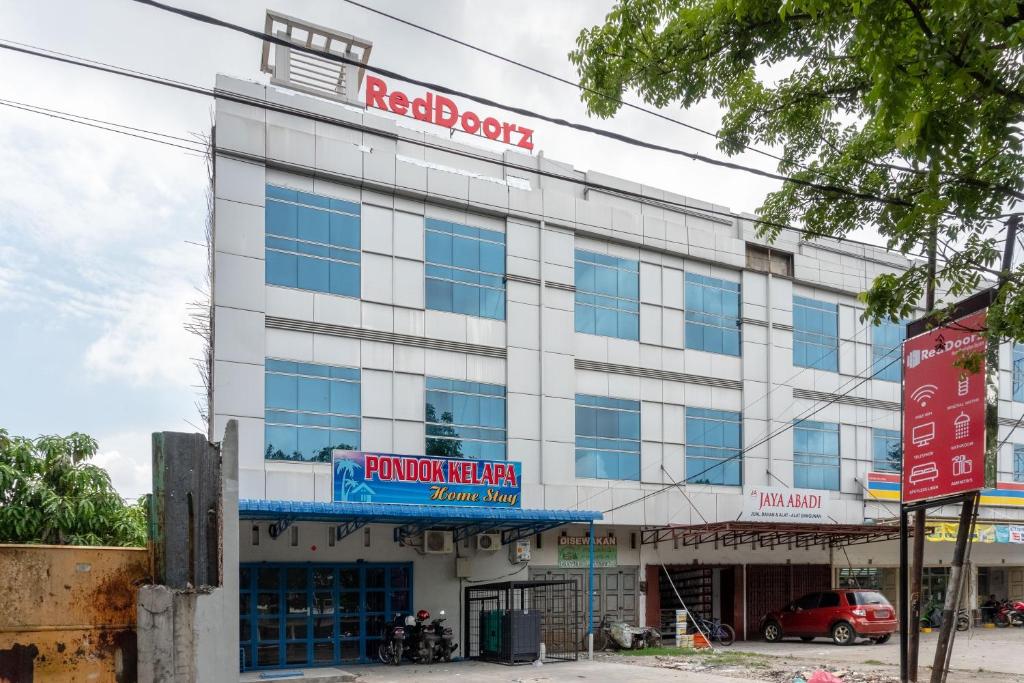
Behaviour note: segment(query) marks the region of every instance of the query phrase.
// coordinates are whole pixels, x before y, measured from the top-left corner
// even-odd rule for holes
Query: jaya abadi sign
[[[828,523],[832,521],[828,516],[826,494],[818,490],[795,489],[776,487],[751,487],[744,491],[744,507],[740,518],[745,521],[755,521],[801,523]]]
[[[901,492],[904,503],[940,498],[983,488],[985,484],[985,445],[986,377],[984,369],[970,374],[953,364],[963,353],[986,353],[986,340],[976,331],[985,327],[986,311],[979,311],[905,341],[903,345],[903,458]]]

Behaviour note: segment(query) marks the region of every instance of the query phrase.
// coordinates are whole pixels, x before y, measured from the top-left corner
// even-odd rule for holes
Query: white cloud
[[[133,500],[141,495],[152,491],[151,444],[151,434],[144,432],[126,432],[98,438],[99,450],[91,462],[107,470],[114,486],[123,497]]]
[[[107,323],[101,336],[88,346],[84,359],[87,369],[100,378],[122,378],[136,384],[194,384],[199,380],[191,360],[199,356],[202,350],[200,340],[183,328],[189,313],[189,303],[198,299],[200,295],[187,281],[179,280],[165,283],[159,290],[149,289],[130,295],[120,311]]]

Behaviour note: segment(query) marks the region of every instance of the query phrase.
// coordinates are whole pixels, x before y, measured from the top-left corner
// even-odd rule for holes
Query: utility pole
[[[977,507],[980,503],[980,492],[973,492],[965,499],[962,507],[956,543],[944,605],[940,634],[936,646],[930,683],[945,683],[951,656],[957,613],[961,597],[963,565],[973,539],[973,527]],[[1002,263],[996,287],[996,297],[1006,284],[1012,267],[1013,255],[1017,232],[1021,218],[1020,214],[1014,214],[1007,222],[1007,232]],[[997,401],[988,401],[986,412],[986,471],[991,466],[998,447]],[[1000,337],[996,330],[990,328],[984,364],[986,380],[991,390],[997,381],[993,372],[998,366],[998,356]],[[990,396],[996,392],[988,391]]]
[[[908,680],[912,683],[917,683],[920,637],[921,583],[923,569],[923,564],[926,511],[923,507],[915,510],[913,518],[913,549],[910,579],[909,602],[909,612],[907,628],[908,638],[907,643],[901,643],[901,647],[907,648],[907,656]],[[935,284],[937,265],[937,224],[933,224],[929,235],[926,296],[926,317],[934,313],[935,301]]]

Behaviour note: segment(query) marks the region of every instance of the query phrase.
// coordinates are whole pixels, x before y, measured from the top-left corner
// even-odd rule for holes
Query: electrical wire
[[[94,119],[43,108],[7,100],[0,99],[0,106],[11,108],[37,114],[110,132],[117,133],[138,139],[162,144],[172,147],[200,154],[204,154],[208,150],[204,147],[189,146],[132,132],[137,131],[149,134],[187,142],[193,145],[199,145],[198,141],[194,141],[167,134],[132,127],[121,124]],[[100,125],[101,122],[108,125]]]
[[[752,408],[762,401],[766,399],[778,389],[784,387],[794,388],[791,383],[798,377],[808,370],[815,369],[810,366],[804,366],[794,373],[782,383],[776,384],[768,391],[758,396],[740,408],[739,415],[744,415]],[[619,490],[635,482],[630,480],[616,483],[600,490],[582,500],[578,500],[575,507],[577,509],[591,500],[614,490]],[[859,342],[859,337],[871,327],[864,326],[854,334],[851,339],[841,341],[848,341],[855,344]],[[773,418],[769,416],[763,420],[757,419],[757,421],[765,423],[765,431],[758,438],[762,438],[770,431]],[[861,376],[856,375],[839,386],[835,391],[842,391],[853,381]],[[837,346],[822,356],[821,360],[829,358],[833,353],[839,353],[839,344],[837,339]],[[752,421],[757,418],[745,418]],[[685,479],[682,483],[686,483]]]
[[[569,86],[581,91],[589,93],[611,102],[636,110],[665,121],[719,140],[726,140],[722,135],[668,116],[659,112],[592,89],[578,83],[462,40],[413,22],[352,0],[342,0],[349,4],[443,39]],[[971,186],[994,189],[1018,199],[1020,193],[1008,187],[996,185],[968,176],[961,176],[954,174],[942,174],[951,177],[953,181]],[[921,176],[927,175],[927,171],[910,167],[876,162],[865,162],[889,170]],[[789,161],[783,157],[744,143],[741,148],[780,162]],[[821,172],[804,164],[796,164],[805,170]]]
[[[861,378],[860,382],[843,394],[837,394],[817,408],[784,425],[774,432],[752,445],[742,449],[734,455],[706,468],[702,471],[684,478],[681,483],[687,483],[696,478],[731,461],[741,458],[746,453],[757,448],[812,417],[823,409],[836,402],[901,359],[897,358],[871,375]],[[676,487],[679,484],[668,484],[635,499],[612,507],[601,512],[607,514],[617,510],[643,501]]]
[[[293,42],[284,38],[248,28],[205,14],[177,7],[153,0],[134,0],[132,1],[192,20],[226,29],[323,59],[353,66],[384,76],[432,90],[550,123],[559,126],[589,133],[637,147],[663,152],[708,164],[815,189],[824,193],[844,195],[865,201],[910,208],[914,206],[913,202],[901,198],[881,196],[849,188],[801,179],[707,156],[701,154],[648,141],[612,131],[574,122],[521,107],[504,103],[446,86],[405,75],[394,71],[366,64],[331,52],[327,52]]]
[[[720,140],[725,138],[714,132],[668,116],[659,112],[600,92],[573,81],[462,40],[455,37],[361,3],[354,0],[343,0],[344,2],[362,9],[485,55],[596,96],[682,127]],[[745,149],[780,162],[785,161],[784,157],[747,145],[742,145]]]
[[[613,187],[546,169],[525,166],[506,160],[498,160],[484,154],[477,154],[424,140],[408,139],[372,127],[290,106],[278,104],[252,97],[199,86],[113,65],[7,40],[0,38],[0,48],[58,62],[142,81],[200,95],[260,108],[265,110],[288,114],[410,144],[421,147],[490,164],[500,164],[504,169],[522,172],[528,176],[533,175],[550,178],[621,197],[690,214],[724,217],[730,221],[742,218],[763,226],[797,233],[807,239],[820,238],[805,229],[756,217],[742,217],[737,214],[704,206],[696,207],[666,199],[653,199],[638,192]],[[898,250],[850,238],[829,238],[830,239],[907,256]],[[925,253],[907,252],[910,256],[925,258]],[[603,227],[576,220],[579,224],[599,228]],[[225,153],[233,150],[219,148]]]

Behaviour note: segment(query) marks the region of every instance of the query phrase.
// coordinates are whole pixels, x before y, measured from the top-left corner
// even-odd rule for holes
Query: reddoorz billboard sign
[[[985,449],[986,375],[983,362],[981,371],[969,373],[953,364],[963,353],[986,353],[986,340],[977,331],[985,326],[986,312],[980,311],[905,341],[903,347],[904,386],[902,494],[903,503],[940,498],[983,488],[985,484]]]
[[[404,92],[396,90],[388,91],[388,85],[381,79],[367,75],[365,89],[365,103],[367,107],[372,107],[451,129],[457,128],[469,134],[480,134],[489,139],[533,151],[533,130],[514,123],[504,122],[492,117],[483,117],[472,111],[461,111],[454,101],[442,95],[428,92],[423,96],[412,99]]]

